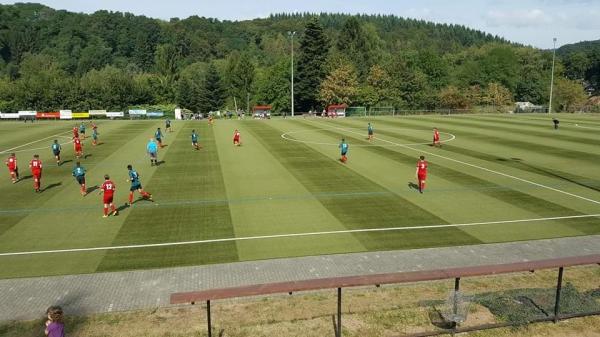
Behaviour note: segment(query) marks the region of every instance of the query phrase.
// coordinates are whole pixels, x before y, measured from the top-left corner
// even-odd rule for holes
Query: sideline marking
[[[337,143],[331,143],[319,142],[289,138],[287,136],[292,134],[299,133],[303,133],[314,132],[322,130],[331,130],[335,128],[319,128],[321,129],[307,130],[302,130],[292,131],[281,134],[281,137],[286,140],[302,143],[308,144],[337,146]],[[395,144],[389,146],[372,144],[353,144],[352,147],[384,147],[405,146],[414,145],[412,146],[421,145],[427,145],[432,143],[430,142],[425,142],[421,143]],[[440,132],[440,134],[450,135],[450,138],[439,142],[444,143],[452,141],[456,139],[456,136],[450,133]],[[411,131],[427,131],[425,130],[409,130]],[[407,130],[409,129],[399,129],[402,130]],[[377,140],[377,137],[373,138]]]
[[[67,132],[63,132],[53,135],[34,141],[18,146],[2,151],[0,151],[0,154],[4,154],[5,153],[10,152],[15,149],[16,149],[42,141],[50,138],[57,137],[61,135],[72,131],[65,131]],[[18,152],[23,152],[21,151],[15,151]],[[31,151],[29,150],[24,150],[27,151]],[[44,148],[39,148],[42,149]]]
[[[487,168],[448,157],[437,154],[423,150],[413,148],[409,146],[398,144],[388,140],[377,137],[375,138],[408,149],[433,156],[465,165],[483,170],[492,173],[524,182],[540,187],[550,190],[594,203],[600,205],[600,201],[595,200],[591,199],[568,192],[560,190],[555,188],[531,181]],[[333,127],[347,132],[358,133],[353,131],[344,129],[345,128]]]
[[[600,214],[592,214],[590,215],[581,215],[554,217],[523,219],[468,223],[452,224],[399,227],[377,228],[314,232],[284,234],[266,235],[245,237],[202,240],[148,244],[83,248],[53,250],[18,252],[0,253],[0,257],[60,253],[102,251],[130,249],[187,245],[224,242],[257,240],[279,238],[301,237],[355,233],[397,231],[448,228],[455,228],[486,225],[539,222],[543,221],[573,219],[586,218],[600,218]]]
[[[12,153],[20,153],[34,151],[48,149],[50,149],[50,146],[44,146],[46,147],[41,147],[37,148],[20,150],[16,151],[9,151]],[[62,146],[65,145],[72,144],[72,141],[66,141],[68,142],[60,143],[58,144]],[[71,139],[70,137],[66,136],[57,136],[57,138],[64,138]],[[5,152],[0,152],[0,154],[3,153]]]

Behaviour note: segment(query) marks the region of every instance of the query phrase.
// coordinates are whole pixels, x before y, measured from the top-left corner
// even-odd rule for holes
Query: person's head
[[[150,138],[149,142],[154,142],[154,139],[152,138]]]
[[[128,166],[127,164],[127,169],[130,170],[132,170],[132,166],[130,163]]]
[[[105,180],[109,180],[110,178],[108,174],[105,174],[104,177]]]
[[[79,167],[81,166],[79,165],[81,165],[79,161],[77,163],[76,161],[76,166]]]
[[[369,121],[368,125],[370,126],[371,124]]]
[[[438,130],[437,127],[433,127],[435,128],[432,130],[437,131]]]
[[[421,159],[419,160],[425,160],[425,157],[423,156],[418,157]]]
[[[56,140],[54,140],[55,145],[57,143],[59,142]]]
[[[63,309],[59,306],[50,306],[47,310],[47,318],[53,322],[57,322],[62,323],[63,321]]]
[[[191,133],[195,133],[195,129],[191,131],[193,132]]]
[[[33,158],[34,156],[34,159],[39,159],[39,155],[38,154],[34,154]]]
[[[160,131],[160,127],[158,127],[157,130]]]
[[[343,138],[341,140],[343,144],[345,142],[345,138]]]
[[[15,153],[11,153],[11,156],[14,157],[17,155]]]

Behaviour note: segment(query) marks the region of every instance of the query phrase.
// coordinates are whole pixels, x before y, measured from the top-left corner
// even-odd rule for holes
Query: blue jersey
[[[138,185],[140,184],[139,179],[139,174],[133,169],[129,171],[129,176],[132,186]]]
[[[368,127],[368,133],[371,134],[373,133],[373,128],[370,124]]]
[[[83,133],[85,133],[86,128],[84,124],[81,124],[79,127],[79,131]]]
[[[157,153],[158,147],[156,143],[151,141],[147,143],[147,151],[150,153]]]
[[[53,144],[52,145],[52,151],[55,153],[57,153],[61,151],[61,147],[60,144],[56,143],[55,143]]]
[[[192,133],[191,138],[192,138],[192,142],[196,143],[197,141],[198,143],[198,135],[196,133]]]
[[[348,144],[344,142],[340,144],[339,147],[341,150],[341,152],[342,154],[346,154],[348,150]]]
[[[85,176],[85,168],[84,168],[80,166],[79,167],[75,167],[72,172],[72,175],[75,177],[81,177]]]
[[[160,131],[156,131],[155,134],[155,139],[160,140],[162,137],[162,132]]]

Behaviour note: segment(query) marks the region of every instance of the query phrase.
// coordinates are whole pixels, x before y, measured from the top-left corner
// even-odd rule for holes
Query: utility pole
[[[296,31],[290,31],[289,30],[288,35],[291,39],[291,115],[293,118],[294,114],[294,63],[294,37],[296,33]]]
[[[552,110],[553,90],[554,71],[555,67],[555,60],[556,48],[556,44],[557,38],[553,38],[553,52],[552,67],[551,80],[550,91],[549,106],[548,113],[550,114]]]

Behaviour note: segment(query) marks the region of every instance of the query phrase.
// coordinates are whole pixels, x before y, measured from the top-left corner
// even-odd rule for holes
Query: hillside
[[[568,77],[572,79],[584,80],[597,95],[600,91],[600,40],[596,40],[594,41],[587,41],[563,46],[557,50],[557,55],[559,55],[565,65],[565,72]]]
[[[298,110],[306,110],[334,102],[365,106],[394,106],[400,108],[456,108],[484,104],[502,105],[516,99],[542,103],[547,101],[551,54],[511,43],[499,37],[458,25],[439,24],[387,15],[301,14],[273,14],[269,18],[231,22],[195,16],[164,21],[126,13],[101,11],[91,14],[73,13],[36,4],[0,5],[0,110],[9,111],[20,109],[50,110],[68,106],[73,109],[107,108],[119,109],[142,104],[176,104],[199,112],[233,107],[239,102],[273,104],[275,111],[289,111],[290,45],[289,31],[297,32],[294,41],[296,54],[295,73],[297,80]]]

